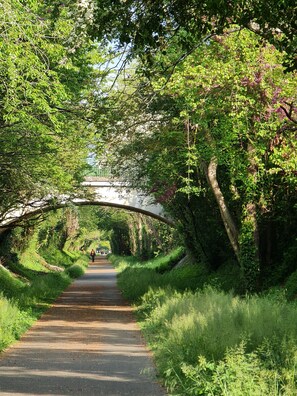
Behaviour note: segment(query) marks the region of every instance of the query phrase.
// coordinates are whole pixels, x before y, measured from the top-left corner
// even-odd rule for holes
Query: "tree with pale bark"
[[[282,54],[269,44],[263,44],[258,36],[248,31],[232,29],[204,44],[176,66],[173,74],[164,75],[162,66],[150,81],[151,87],[146,114],[156,111],[159,120],[150,129],[149,133],[141,133],[135,129],[118,148],[119,168],[131,180],[133,175],[150,191],[155,193],[157,199],[183,223],[193,222],[191,237],[197,246],[205,237],[199,229],[198,222],[206,234],[213,215],[206,216],[205,210],[213,211],[214,207],[209,194],[213,195],[221,221],[235,256],[241,268],[246,289],[251,290],[257,288],[263,270],[272,260],[272,243],[264,227],[271,229],[286,206],[284,201],[292,205],[297,186],[296,173],[296,77],[294,73],[285,73]],[[160,66],[172,62],[168,53],[158,55],[156,61]],[[203,256],[207,261],[206,249],[215,250],[219,238],[213,237],[214,246],[202,247]],[[193,204],[194,200],[205,206],[203,215]],[[178,44],[171,52],[178,53]],[[188,198],[183,201],[182,194]],[[182,221],[182,211],[185,215]]]

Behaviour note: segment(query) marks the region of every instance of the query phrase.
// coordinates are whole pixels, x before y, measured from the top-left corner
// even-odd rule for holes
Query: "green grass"
[[[29,283],[24,283],[20,285],[20,281],[14,280],[10,284],[10,288],[5,290],[5,295],[2,286],[2,282],[3,278],[0,273],[1,288],[2,292],[0,295],[0,352],[23,334],[41,314],[58,296],[71,282],[70,277],[64,273],[49,273],[42,276],[37,276]]]
[[[231,394],[235,395],[262,394],[272,395],[283,394],[280,390],[285,387],[290,388],[291,395],[296,394],[297,390],[295,379],[295,368],[297,361],[297,311],[296,307],[285,302],[278,302],[272,301],[267,298],[255,296],[250,298],[243,299],[212,289],[208,288],[195,293],[176,293],[169,292],[166,299],[152,310],[143,325],[144,331],[154,349],[159,369],[172,392],[175,388],[179,393],[182,387],[193,388],[192,393],[187,391],[187,394],[197,394],[205,392],[207,388],[213,388],[214,394]],[[248,367],[259,373],[259,384],[252,383],[256,380],[253,375],[247,377]],[[225,374],[224,384],[217,384],[222,369]],[[238,376],[242,376],[241,391],[233,384],[238,381]],[[262,393],[261,388],[264,384],[269,393]],[[207,365],[208,378],[204,379],[205,371],[204,365]],[[194,371],[196,374],[191,380]],[[236,391],[231,391],[235,386]],[[250,393],[252,388],[254,393]]]
[[[297,271],[295,271],[288,277],[285,283],[284,287],[286,295],[286,296],[289,300],[293,300],[296,299],[297,295]]]
[[[19,308],[17,304],[0,294],[0,352],[4,349],[16,339],[18,339],[23,332],[33,323],[34,319],[27,311],[23,311]]]
[[[76,260],[75,264],[73,264],[64,271],[72,278],[77,278],[83,275],[87,266],[89,262],[89,258],[87,256],[83,256]]]
[[[297,306],[284,299],[285,293],[269,293],[265,296],[248,296],[241,298],[232,292],[239,280],[239,272],[228,264],[215,274],[208,274],[203,266],[196,265],[165,271],[159,271],[160,266],[164,268],[166,261],[170,262],[172,258],[164,257],[142,263],[132,259],[117,258],[112,257],[118,272],[118,284],[127,298],[135,304],[142,329],[147,340],[154,353],[158,371],[171,395],[224,395],[228,396],[271,395],[283,395],[292,396],[297,394],[297,377],[295,372],[297,361]]]
[[[31,244],[27,250],[18,256],[14,256],[14,261],[8,263],[8,269],[0,266],[0,352],[22,335],[42,313],[46,309],[50,306],[61,293],[72,281],[72,279],[82,275],[90,259],[85,255],[75,254],[70,258],[68,268],[62,272],[50,272],[44,265],[45,259],[35,252]],[[13,269],[15,273],[11,272]]]
[[[1,266],[0,267],[0,281],[1,287],[0,292],[8,297],[12,298],[16,295],[20,293],[22,289],[26,287],[26,283],[17,277],[13,275],[10,271]]]
[[[207,270],[202,266],[198,266],[192,265],[179,268],[172,270],[172,263],[176,263],[182,256],[182,249],[177,249],[167,256],[158,256],[157,258],[144,262],[142,262],[133,257],[126,258],[112,255],[109,258],[118,272],[118,284],[124,295],[129,301],[134,302],[139,301],[144,294],[148,292],[150,288],[155,289],[166,286],[171,287],[177,290],[182,290],[189,289],[193,290],[204,285],[208,278]]]
[[[53,247],[49,248],[51,249],[43,249],[39,251],[39,253],[48,264],[64,267],[70,266],[72,265],[74,260],[67,252],[58,250],[57,248]]]
[[[66,272],[46,273],[34,276],[28,281],[24,282],[13,276],[7,271],[0,271],[0,282],[1,286],[0,303],[0,352],[23,334],[32,324],[40,316],[71,282],[71,278]]]

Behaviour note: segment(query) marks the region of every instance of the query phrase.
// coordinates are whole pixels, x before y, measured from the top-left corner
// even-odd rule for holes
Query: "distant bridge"
[[[138,190],[129,188],[125,183],[118,181],[117,182],[102,178],[94,177],[86,177],[82,185],[91,189],[94,191],[94,198],[91,204],[105,206],[116,207],[141,213],[157,219],[168,224],[173,225],[172,220],[166,215],[162,206],[154,201],[153,197],[147,196]],[[90,204],[90,200],[86,200],[84,204]]]
[[[14,225],[23,220],[33,217],[33,216],[66,206],[72,204],[77,206],[90,205],[96,205],[120,208],[141,213],[173,226],[173,222],[165,213],[163,208],[160,204],[154,203],[153,198],[145,195],[136,189],[130,189],[125,183],[118,181],[112,181],[107,179],[95,177],[86,177],[81,186],[87,188],[87,192],[84,197],[71,197],[64,196],[54,200],[51,196],[40,201],[33,201],[27,205],[11,211],[6,214],[0,224],[0,228],[6,228]]]

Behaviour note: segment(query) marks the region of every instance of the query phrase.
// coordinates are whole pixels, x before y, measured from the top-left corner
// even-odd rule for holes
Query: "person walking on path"
[[[92,249],[90,253],[90,254],[92,261],[93,263],[96,255],[96,254],[94,249]]]

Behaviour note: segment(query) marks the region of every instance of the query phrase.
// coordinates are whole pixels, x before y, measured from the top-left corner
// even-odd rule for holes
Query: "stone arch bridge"
[[[37,201],[33,201],[22,207],[12,210],[5,215],[0,223],[0,228],[4,229],[16,225],[21,221],[43,213],[69,205],[83,206],[84,205],[96,205],[120,208],[141,213],[173,226],[173,222],[165,213],[163,208],[160,204],[154,203],[153,198],[143,194],[138,190],[129,188],[125,183],[97,177],[86,177],[82,185],[86,192],[85,197],[80,194],[76,197],[70,197],[64,196],[57,199],[52,197]]]

